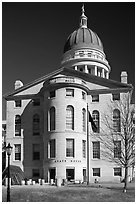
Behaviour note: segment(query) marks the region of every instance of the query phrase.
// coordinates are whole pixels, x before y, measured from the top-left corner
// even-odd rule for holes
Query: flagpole
[[[87,185],[89,185],[89,115],[88,106],[88,102],[87,104]]]

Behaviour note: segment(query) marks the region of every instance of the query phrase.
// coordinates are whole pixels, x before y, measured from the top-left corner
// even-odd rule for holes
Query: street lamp
[[[12,150],[12,146],[11,148],[10,142],[7,147],[6,145],[6,150],[8,157],[8,179],[7,192],[7,202],[10,202],[10,157]]]

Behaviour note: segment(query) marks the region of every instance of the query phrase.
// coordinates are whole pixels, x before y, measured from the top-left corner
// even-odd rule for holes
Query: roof
[[[74,70],[71,68],[67,68],[63,67],[42,77],[35,80],[19,88],[3,96],[7,101],[8,97],[13,96],[13,95],[23,91],[42,82],[44,82],[55,76],[59,74],[66,74],[68,76],[72,76],[80,78],[88,82],[89,82],[100,85],[105,86],[111,89],[125,89],[129,90],[133,89],[133,86],[131,84],[127,84],[123,83],[108,79],[100,77],[93,75],[92,75],[82,72]]]

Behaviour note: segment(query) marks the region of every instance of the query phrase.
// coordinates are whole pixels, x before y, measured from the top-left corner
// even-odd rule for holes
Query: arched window
[[[85,133],[86,130],[86,111],[83,107],[82,112],[82,128]]]
[[[67,106],[66,111],[66,129],[73,130],[74,130],[74,108],[71,106]]]
[[[113,128],[115,132],[120,132],[121,131],[120,128],[121,130],[120,121],[120,111],[118,109],[114,109],[113,114]]]
[[[52,107],[50,109],[50,131],[55,130],[55,109],[56,108]]]
[[[33,115],[33,135],[39,135],[40,133],[40,118],[38,114],[34,114],[36,115]]]
[[[96,110],[95,109],[92,113],[92,117],[97,129],[96,132],[99,133],[100,131],[100,123],[99,112]]]
[[[16,115],[15,118],[15,136],[21,136],[21,116],[20,115]]]

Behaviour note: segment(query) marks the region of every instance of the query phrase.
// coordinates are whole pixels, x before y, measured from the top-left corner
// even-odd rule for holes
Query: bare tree
[[[128,177],[128,171],[129,167],[134,167],[135,163],[135,132],[134,119],[135,113],[134,115],[135,108],[134,110],[134,105],[131,104],[131,93],[127,93],[125,94],[121,94],[121,100],[116,100],[112,102],[111,101],[111,105],[108,105],[108,111],[107,109],[105,114],[104,112],[102,118],[102,123],[101,134],[98,136],[102,146],[102,152],[101,150],[102,157],[110,161],[110,162],[117,163],[119,166],[124,168],[125,175],[124,178],[124,191],[125,193],[127,189]]]

